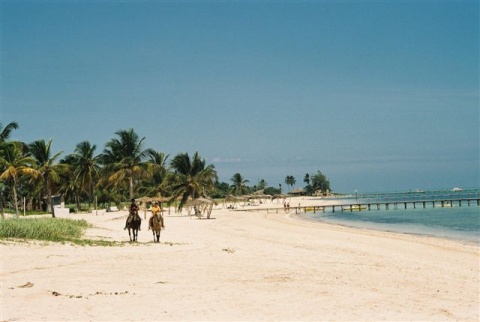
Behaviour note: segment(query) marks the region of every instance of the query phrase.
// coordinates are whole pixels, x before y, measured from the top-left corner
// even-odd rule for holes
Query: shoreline
[[[293,216],[298,217],[299,220],[303,220],[314,223],[321,223],[329,225],[345,227],[348,228],[361,231],[366,230],[373,232],[383,232],[389,234],[394,234],[405,235],[414,237],[418,237],[431,238],[456,242],[467,245],[478,246],[480,247],[480,239],[471,239],[467,237],[462,236],[454,237],[450,235],[448,236],[440,236],[433,233],[429,234],[429,233],[414,232],[404,231],[400,229],[398,230],[383,228],[373,225],[375,224],[370,225],[367,223],[364,225],[360,225],[356,226],[351,224],[341,222],[337,222],[322,220],[318,220],[305,217],[302,217],[301,214],[293,214]]]
[[[231,321],[330,320],[425,320],[476,321],[479,317],[479,247],[442,239],[352,228],[326,223],[308,221],[290,214],[279,214],[260,212],[239,212],[218,208],[213,210],[211,219],[199,219],[173,213],[165,216],[166,230],[162,231],[161,244],[155,244],[144,220],[138,243],[128,243],[128,233],[122,229],[127,212],[68,216],[74,219],[85,219],[95,225],[85,233],[88,238],[122,241],[118,247],[79,246],[67,244],[5,241],[1,243],[2,265],[1,277],[2,301],[0,321],[98,320],[111,321],[155,320],[172,321]]]
[[[302,201],[297,208],[302,208],[297,211],[283,212],[283,209],[279,208],[276,214],[285,213],[298,217],[299,220],[303,220],[314,223],[322,223],[330,225],[336,225],[353,229],[375,231],[396,234],[404,234],[412,236],[438,238],[444,240],[455,241],[469,245],[480,246],[480,240],[478,236],[464,235],[451,230],[444,231],[442,235],[440,233],[436,234],[435,229],[431,232],[416,231],[412,228],[424,227],[414,224],[408,229],[398,228],[397,224],[380,223],[370,222],[351,222],[339,220],[326,220],[322,218],[312,218],[307,215],[312,214],[311,211],[305,213],[303,209],[311,207],[321,207],[326,204],[331,205],[340,205],[344,204],[343,199],[337,199],[314,197],[289,197],[296,201]],[[246,206],[242,209],[236,211],[253,211],[257,210],[264,211],[265,208],[274,209],[264,205],[262,206],[256,206],[252,207]],[[469,206],[469,207],[480,209],[478,206]],[[375,212],[378,210],[368,210],[368,212]],[[404,211],[414,211],[412,208]],[[322,211],[317,210],[318,214]],[[432,228],[426,228],[432,230]]]

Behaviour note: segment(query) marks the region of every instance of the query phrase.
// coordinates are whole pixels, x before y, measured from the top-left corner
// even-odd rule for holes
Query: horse
[[[152,229],[153,237],[154,242],[160,242],[160,235],[161,231],[164,227],[163,217],[159,214],[155,214],[150,217],[149,222],[149,228],[147,229]]]
[[[138,213],[130,213],[129,217],[127,220],[126,227],[128,230],[130,241],[138,241],[138,230],[140,229],[141,225],[141,219],[138,215]]]

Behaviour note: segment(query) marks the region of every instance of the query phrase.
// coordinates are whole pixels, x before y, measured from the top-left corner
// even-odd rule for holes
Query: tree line
[[[52,195],[61,195],[67,204],[76,204],[76,209],[80,209],[82,203],[88,203],[89,209],[95,199],[100,204],[108,205],[112,202],[117,205],[127,200],[143,196],[154,197],[164,197],[171,201],[179,199],[178,210],[182,209],[188,200],[203,197],[222,198],[229,194],[247,194],[257,190],[264,190],[265,194],[281,194],[281,188],[267,187],[265,180],[260,180],[257,185],[249,187],[246,180],[238,172],[231,177],[232,184],[218,181],[218,175],[213,164],[209,164],[196,152],[191,156],[187,153],[178,153],[168,163],[169,155],[149,148],[144,148],[145,137],[140,138],[134,129],[118,130],[113,138],[106,143],[102,152],[97,154],[97,146],[85,140],[77,144],[73,152],[61,159],[62,151],[56,152],[52,150],[52,140],[46,141],[42,139],[29,143],[10,140],[12,132],[18,128],[18,123],[12,122],[3,127],[0,123],[0,209],[2,216],[5,203],[14,206],[16,217],[19,210],[19,200],[25,198],[28,202],[30,209],[48,211],[55,217]],[[319,171],[312,179],[304,180],[307,184],[306,192],[310,193],[321,186],[323,191],[329,190],[329,181]],[[293,177],[288,180],[287,185],[295,185]],[[323,176],[322,187],[317,178]]]

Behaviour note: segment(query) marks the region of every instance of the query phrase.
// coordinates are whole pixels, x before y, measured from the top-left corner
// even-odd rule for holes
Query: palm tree
[[[0,167],[3,171],[0,175],[0,180],[10,183],[13,194],[13,199],[15,207],[15,215],[18,219],[18,206],[17,187],[21,176],[30,176],[35,177],[39,175],[38,171],[33,168],[35,161],[34,159],[26,154],[25,147],[21,142],[11,142],[4,145],[2,149],[2,153],[0,155]]]
[[[195,199],[201,196],[206,196],[206,193],[214,191],[215,187],[215,182],[218,178],[217,173],[213,165],[206,165],[205,159],[200,158],[198,152],[195,152],[191,160],[188,153],[181,153],[176,155],[171,162],[171,166],[175,172],[174,172],[175,182],[172,187],[172,198],[182,197],[177,210],[181,210],[190,197]]]
[[[245,193],[249,191],[249,188],[245,185],[250,181],[245,179],[244,179],[240,173],[235,173],[230,180],[232,181],[232,192],[237,195],[240,195]]]
[[[63,152],[63,151],[57,153],[51,156],[51,149],[52,139],[47,142],[43,139],[32,142],[28,146],[31,155],[35,160],[37,169],[39,172],[42,179],[42,183],[47,194],[47,209],[51,209],[52,213],[52,217],[55,217],[53,204],[51,199],[52,197],[52,189],[54,188],[54,184],[60,181],[60,173],[64,172],[67,168],[67,165],[58,163],[55,162]]]
[[[18,123],[14,122],[10,122],[6,127],[2,129],[2,125],[0,122],[0,148],[10,136],[10,135],[13,130],[18,128]],[[3,186],[0,192],[0,209],[1,217],[4,218],[3,197]]]
[[[310,175],[307,173],[306,173],[303,179],[303,183],[304,181],[308,186],[310,183]]]
[[[134,198],[134,188],[136,180],[151,177],[150,173],[147,171],[148,163],[144,161],[147,155],[152,149],[142,150],[143,143],[145,136],[141,140],[132,128],[128,130],[120,130],[115,133],[118,137],[106,143],[106,147],[101,157],[108,183],[112,184],[117,188],[122,186],[122,184],[127,183],[129,192],[129,199]]]
[[[81,189],[77,179],[74,174],[73,169],[74,169],[73,162],[73,158],[70,154],[66,159],[59,161],[67,166],[67,170],[60,174],[60,179],[58,185],[58,192],[64,196],[65,200],[74,200],[78,210],[80,207],[80,201]]]
[[[329,179],[320,171],[316,171],[318,172],[312,176],[311,179],[311,183],[313,191],[320,191],[325,194],[331,191]]]
[[[79,187],[88,194],[89,198],[89,203],[93,201],[94,195],[94,186],[99,174],[100,170],[100,155],[95,156],[96,145],[92,145],[87,141],[83,141],[77,144],[75,151],[72,155],[72,162],[73,168],[74,178],[78,183]]]
[[[2,125],[0,122],[0,142],[4,142],[9,139],[10,135],[13,130],[18,128],[18,123],[14,122],[10,122],[2,131]]]
[[[168,171],[166,163],[169,156],[161,152],[151,150],[147,152],[148,170],[151,175],[150,181],[142,183],[141,191],[143,195],[154,197],[159,196],[165,196],[167,192],[165,187],[166,179]]]
[[[294,184],[295,186],[296,181],[295,177],[290,175],[287,175],[285,179],[285,184],[286,182],[287,186],[291,186],[293,188]]]
[[[257,189],[260,190],[262,190],[266,188],[267,186],[267,182],[263,179],[261,179],[258,184],[258,185]]]

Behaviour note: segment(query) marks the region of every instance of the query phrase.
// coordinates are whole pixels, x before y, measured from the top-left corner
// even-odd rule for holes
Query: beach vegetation
[[[266,181],[264,179],[260,179],[262,180],[259,180],[258,184],[255,190],[264,190],[267,186],[268,185]]]
[[[291,175],[287,175],[285,179],[285,184],[287,184],[287,188],[289,186],[293,188],[293,187],[296,183],[296,181],[295,177]]]
[[[9,185],[13,194],[13,198],[15,209],[15,216],[18,217],[19,210],[17,189],[21,179],[28,176],[33,178],[38,177],[39,173],[33,166],[35,160],[26,154],[26,148],[24,144],[14,141],[2,145],[1,149],[2,153],[0,155],[0,166],[2,170],[0,174],[0,180],[2,180],[8,185]]]
[[[73,154],[71,154],[65,162],[70,164],[71,172],[73,176],[70,180],[66,180],[67,182],[71,182],[71,187],[66,191],[71,191],[74,197],[77,207],[80,208],[80,197],[84,192],[88,197],[89,208],[94,199],[94,190],[95,184],[99,177],[101,169],[101,160],[100,155],[95,155],[96,145],[92,144],[88,141],[81,141],[76,147]]]
[[[144,137],[140,139],[138,135],[132,128],[128,130],[120,130],[114,133],[118,137],[112,139],[106,143],[106,146],[101,157],[103,166],[103,174],[105,177],[104,183],[113,188],[118,189],[126,184],[128,188],[129,199],[134,198],[134,189],[137,182],[142,179],[151,177],[151,175],[147,168],[146,157],[151,149],[143,150]]]
[[[282,194],[281,193],[281,189],[273,187],[266,187],[264,190],[264,194],[273,195],[271,196],[276,195]]]
[[[19,219],[13,218],[0,221],[0,239],[7,240],[35,240],[49,242],[71,243],[82,246],[113,246],[122,244],[114,241],[104,240],[97,240],[82,238],[86,229],[92,227],[85,219],[77,220],[48,217],[50,218],[23,218]]]
[[[35,218],[17,219],[13,218],[0,221],[0,238],[4,239],[8,238],[31,239],[56,242],[73,241],[81,238],[84,232],[91,225],[85,220],[75,220],[59,218]]]
[[[144,196],[165,196],[170,195],[170,192],[167,179],[169,172],[167,161],[170,156],[162,152],[151,150],[147,150],[147,170],[150,174],[150,180],[145,180],[139,188],[137,193]]]
[[[315,193],[327,194],[331,191],[330,182],[326,176],[320,171],[316,171],[318,172],[314,174],[309,176],[310,184],[309,184],[305,187],[305,191],[309,194],[317,194]]]
[[[52,192],[56,192],[60,178],[60,173],[67,171],[67,165],[61,163],[57,163],[57,160],[63,152],[52,153],[51,148],[52,140],[46,141],[42,139],[33,142],[28,145],[29,153],[34,159],[36,162],[36,169],[39,175],[35,177],[41,179],[36,181],[40,191],[46,191],[46,209],[51,209],[52,217],[55,217],[52,199]]]
[[[240,195],[248,193],[250,190],[246,184],[250,181],[248,180],[243,178],[243,176],[239,173],[235,173],[230,180],[231,180],[232,184],[231,186],[233,195]]]
[[[3,127],[1,122],[0,124],[0,143],[7,141],[10,137],[11,134],[13,130],[18,129],[19,126],[17,122],[11,122],[8,124],[4,127]]]
[[[181,198],[178,207],[180,211],[187,202],[189,198],[194,199],[201,197],[206,197],[207,195],[215,190],[215,182],[218,178],[217,173],[213,165],[207,165],[205,159],[201,158],[197,152],[195,152],[191,159],[187,153],[178,153],[173,159],[171,163],[174,173],[171,177],[172,185],[171,184],[172,198],[174,199]]]
[[[217,180],[216,180],[214,184],[215,185],[215,189],[211,196],[211,197],[216,199],[225,198],[229,194],[231,189],[229,184],[225,182],[221,182]]]
[[[17,218],[21,209],[25,213],[50,213],[55,218],[54,206],[62,202],[67,205],[71,212],[89,212],[100,207],[109,209],[114,205],[120,210],[134,198],[160,198],[168,205],[174,204],[181,210],[190,200],[202,197],[209,198],[225,198],[231,195],[246,195],[261,191],[265,194],[277,195],[282,193],[281,183],[277,187],[269,187],[265,180],[259,180],[256,185],[249,186],[249,180],[239,173],[235,173],[231,178],[229,183],[219,181],[214,165],[208,163],[196,152],[191,156],[187,153],[179,153],[171,159],[168,154],[144,147],[145,137],[140,137],[133,129],[118,130],[110,141],[106,142],[102,153],[97,153],[97,146],[85,140],[75,145],[74,152],[59,159],[63,152],[53,152],[53,140],[46,141],[42,139],[29,143],[9,141],[13,131],[19,127],[15,121],[4,127],[0,123],[0,212],[4,220],[4,208],[10,209]],[[313,195],[316,191],[330,191],[330,182],[319,170],[316,174],[308,174],[303,178],[307,186],[304,190]],[[288,175],[285,180],[288,187],[293,187],[297,181],[294,176]]]
[[[304,176],[303,181],[305,183],[308,185],[310,184],[310,176],[307,172]]]

